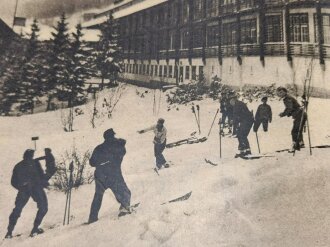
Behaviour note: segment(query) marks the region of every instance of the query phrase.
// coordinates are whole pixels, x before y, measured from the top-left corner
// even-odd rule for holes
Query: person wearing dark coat
[[[228,99],[227,95],[223,95],[221,99],[220,100],[220,113],[222,113],[221,122],[218,124],[222,124],[221,133],[222,134],[224,134],[223,130],[225,127],[226,119],[228,119],[229,131],[228,133],[232,133],[231,129],[233,121],[233,108]],[[235,134],[236,134],[235,128],[234,130]]]
[[[277,93],[278,97],[282,98],[285,106],[285,110],[281,113],[278,115],[281,117],[292,117],[293,119],[293,126],[291,131],[292,141],[292,147],[290,151],[288,152],[293,152],[296,150],[300,150],[300,148],[304,147],[303,134],[303,128],[305,124],[307,119],[307,115],[306,112],[304,112],[303,108],[294,97],[288,94],[287,89],[283,87],[279,87],[278,89],[277,87]]]
[[[238,149],[240,152],[239,156],[240,155],[247,155],[251,154],[250,145],[249,146],[248,136],[254,121],[252,112],[250,112],[246,104],[239,100],[237,98],[234,94],[230,99],[230,103],[233,107],[233,121],[235,121],[237,125],[237,136],[239,144]]]
[[[37,159],[33,159],[34,154],[34,150],[29,149],[24,152],[23,160],[14,166],[11,183],[14,188],[18,190],[18,193],[15,202],[15,207],[9,217],[9,222],[5,238],[12,238],[12,233],[24,207],[28,201],[30,197],[37,203],[38,210],[30,237],[43,232],[43,230],[39,227],[48,210],[48,203],[46,194],[44,188],[48,186],[48,181],[56,171],[55,160],[48,147],[45,151],[45,156]],[[46,159],[46,165],[47,169],[46,174],[44,172],[39,161],[39,160]]]
[[[92,223],[98,221],[98,214],[101,207],[103,196],[106,189],[111,189],[114,194],[116,199],[121,205],[119,209],[120,211],[118,216],[122,216],[130,213],[130,205],[131,193],[126,184],[121,171],[121,164],[126,152],[125,146],[126,142],[124,139],[115,138],[115,133],[112,129],[108,129],[103,133],[104,142],[95,148],[89,161],[91,166],[96,168],[94,173],[95,181],[95,192],[91,207],[88,223]]]
[[[257,132],[262,123],[263,129],[266,133],[268,130],[268,123],[271,123],[272,121],[272,110],[270,106],[270,105],[267,104],[267,98],[266,96],[261,99],[261,100],[263,103],[259,105],[255,116],[255,120],[253,128],[254,132]]]

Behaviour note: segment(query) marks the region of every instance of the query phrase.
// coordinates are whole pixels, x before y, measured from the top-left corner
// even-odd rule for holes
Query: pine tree
[[[70,74],[70,80],[68,80],[65,86],[70,95],[68,99],[68,106],[71,107],[80,99],[77,98],[85,98],[84,92],[84,88],[85,82],[90,76],[90,72],[89,65],[87,60],[89,56],[90,50],[87,45],[82,39],[83,36],[81,24],[76,25],[76,32],[72,33],[73,39],[71,43],[70,52],[70,60],[71,58],[69,70]]]
[[[42,65],[45,61],[42,55],[40,47],[40,43],[38,40],[39,34],[38,34],[40,30],[36,18],[31,26],[31,33],[29,37],[27,48],[25,53],[24,64],[22,67],[22,86],[25,87],[24,94],[24,98],[26,101],[26,107],[30,109],[32,114],[34,109],[34,99],[39,96],[42,96],[44,92],[44,81],[42,75]]]
[[[53,37],[50,44],[48,58],[47,67],[45,67],[47,78],[47,85],[46,89],[48,93],[48,99],[47,110],[50,110],[51,101],[53,97],[58,96],[59,100],[64,100],[68,98],[68,93],[66,89],[65,90],[65,85],[70,78],[69,65],[70,67],[70,58],[69,56],[70,46],[68,30],[65,14],[63,13],[60,20],[55,28],[55,32],[51,32]]]
[[[97,69],[101,75],[101,86],[103,89],[104,83],[104,79],[109,79],[111,83],[115,84],[119,74],[121,72],[122,62],[121,49],[119,45],[118,24],[114,19],[112,13],[109,16],[109,17],[105,23],[103,23],[100,29],[101,33],[99,42],[98,43],[94,54],[95,58],[95,65]]]
[[[2,78],[4,82],[1,90],[3,96],[1,100],[1,112],[7,116],[12,109],[12,106],[16,103],[23,103],[24,99],[25,89],[21,82],[22,72],[21,74],[22,67],[24,62],[22,56],[18,55],[15,55],[15,53],[11,53],[12,57],[11,58],[11,65],[6,70]]]

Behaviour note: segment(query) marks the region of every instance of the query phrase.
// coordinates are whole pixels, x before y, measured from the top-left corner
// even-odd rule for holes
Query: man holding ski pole
[[[155,135],[153,140],[154,146],[154,153],[156,160],[156,169],[160,170],[163,166],[166,168],[170,167],[169,166],[166,161],[166,160],[162,154],[166,146],[166,139],[167,131],[164,125],[165,120],[161,118],[159,118],[156,125],[154,125],[149,128],[142,130],[138,131],[139,135],[140,134],[150,131],[153,131]]]
[[[24,207],[30,198],[31,197],[37,204],[38,210],[30,236],[32,237],[45,231],[39,227],[48,210],[48,206],[47,195],[43,189],[49,185],[48,181],[56,171],[55,160],[48,147],[45,151],[45,156],[33,160],[35,150],[29,149],[26,150],[23,155],[23,160],[17,164],[14,168],[11,180],[11,183],[14,188],[18,190],[15,202],[15,207],[10,215],[7,231],[5,238],[12,238],[12,233]],[[44,172],[39,161],[39,160],[46,159],[46,175]]]
[[[126,141],[122,139],[115,138],[115,133],[112,128],[105,131],[103,135],[104,139],[104,142],[95,148],[89,161],[91,166],[96,168],[94,175],[95,177],[95,192],[90,212],[88,223],[95,223],[98,219],[98,214],[101,207],[103,196],[106,189],[111,189],[114,194],[116,199],[121,205],[119,209],[120,211],[118,215],[119,217],[131,213],[130,206],[131,193],[124,180],[121,169],[121,164],[126,151],[125,147]]]
[[[292,148],[288,151],[292,153],[296,150],[300,151],[299,150],[304,147],[303,134],[303,128],[307,119],[307,115],[296,99],[292,96],[288,94],[287,89],[283,87],[279,87],[276,92],[278,96],[279,97],[284,100],[283,101],[285,106],[285,110],[281,113],[278,115],[281,117],[286,117],[284,116],[290,117],[290,115],[293,119],[293,126],[291,131],[292,141]]]

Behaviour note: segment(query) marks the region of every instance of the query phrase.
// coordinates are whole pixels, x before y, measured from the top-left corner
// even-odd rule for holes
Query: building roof
[[[120,9],[117,11],[114,10],[113,17],[116,19],[138,12],[142,10],[147,9],[160,4],[169,0],[143,0],[145,1],[140,1],[134,4],[131,4],[124,8]],[[114,9],[112,5],[105,10],[102,11],[98,14],[96,15],[100,16],[84,23],[81,25],[85,28],[93,28],[97,26],[106,21],[108,17],[107,13],[113,9]],[[130,2],[134,2],[131,0],[127,0],[122,2],[123,3],[122,5],[126,4]],[[100,15],[103,14],[104,12],[104,15]]]
[[[3,21],[0,17],[0,40],[3,40],[18,37],[18,35]]]

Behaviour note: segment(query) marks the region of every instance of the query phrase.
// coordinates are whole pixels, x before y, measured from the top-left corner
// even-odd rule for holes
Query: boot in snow
[[[44,233],[44,230],[41,228],[33,228],[31,232],[30,237],[33,237],[40,234]]]
[[[5,236],[5,239],[10,239],[14,236],[12,236],[12,232],[7,232]]]

